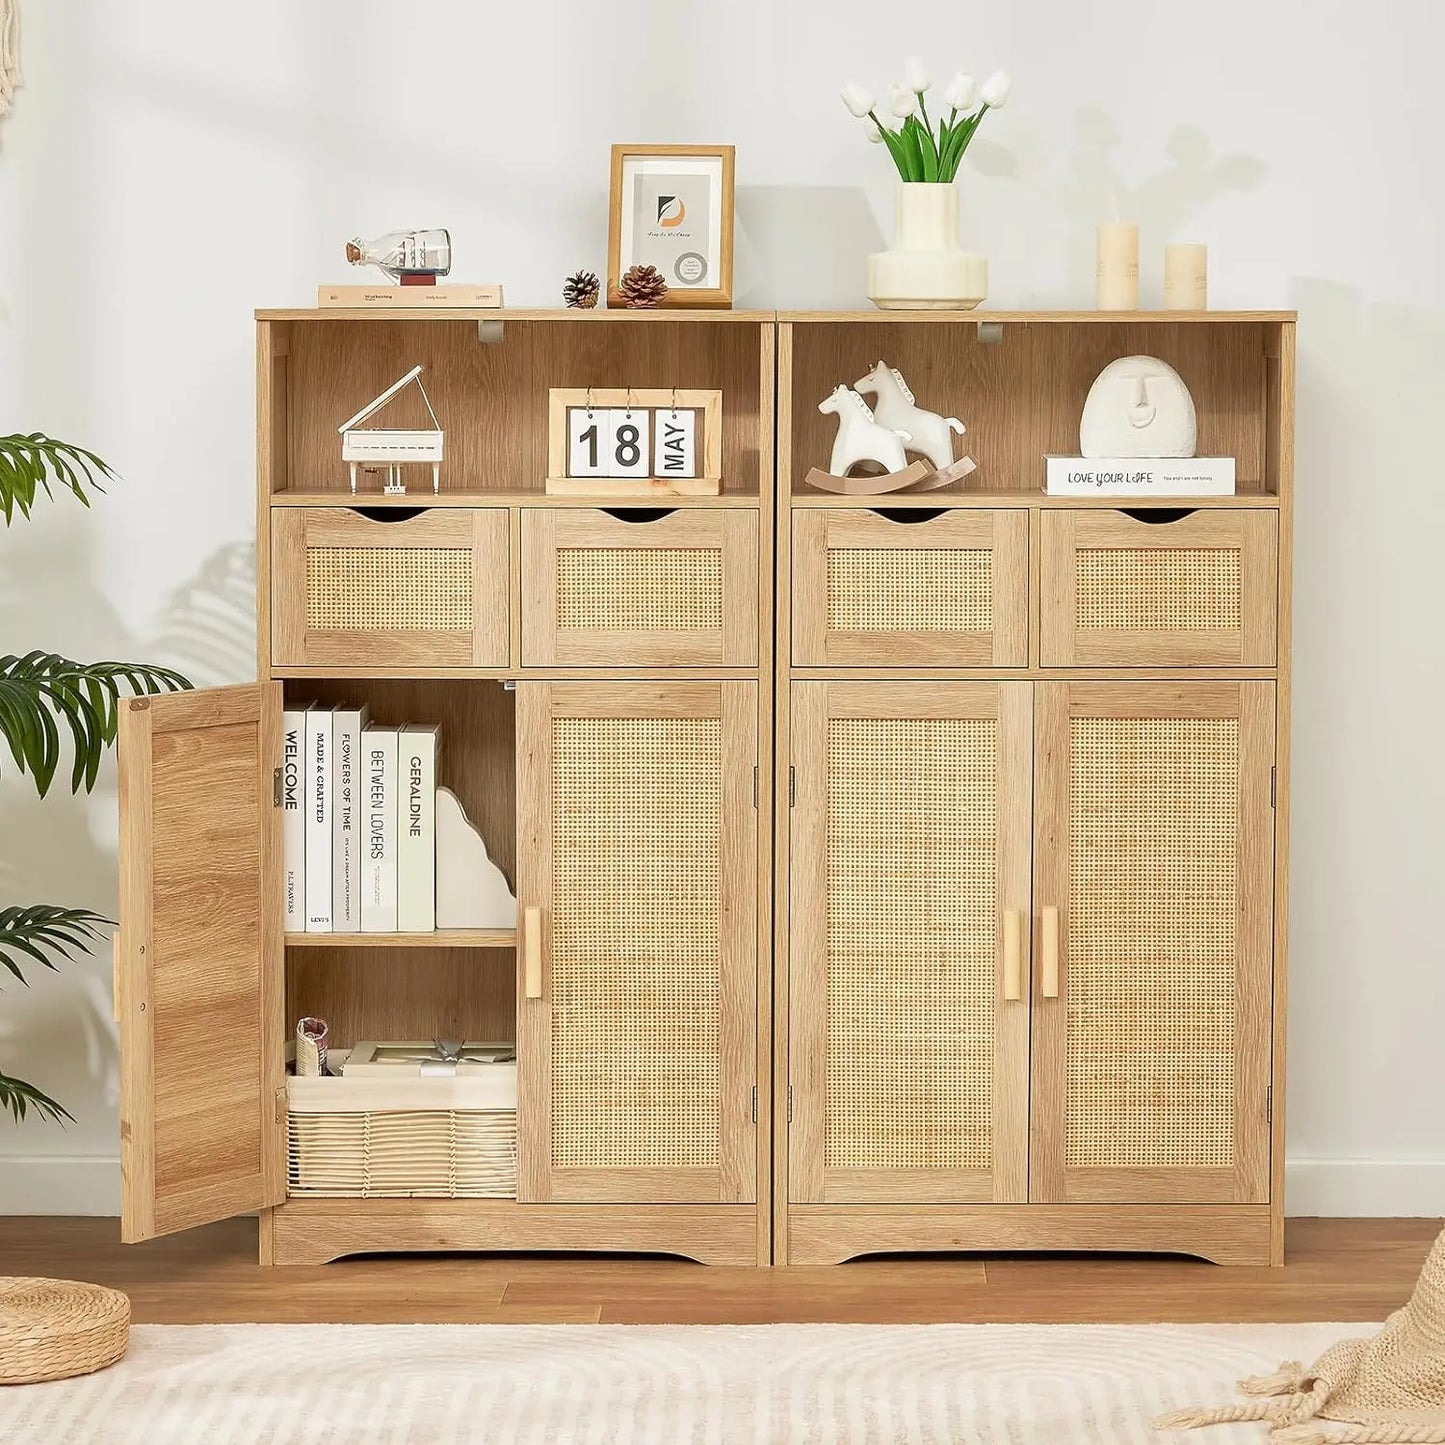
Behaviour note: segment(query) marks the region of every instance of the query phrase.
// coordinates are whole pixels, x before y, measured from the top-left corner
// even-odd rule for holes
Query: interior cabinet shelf
[[[423,933],[338,932],[326,933],[286,933],[285,942],[288,947],[305,948],[379,948],[400,947],[423,948],[514,948],[516,943],[516,929],[455,929]]]
[[[1278,509],[1280,497],[1264,493],[1242,493],[1231,496],[1191,497],[1050,496],[1040,491],[1018,489],[995,492],[936,492],[850,496],[821,493],[795,493],[791,500],[794,508],[861,508],[870,510],[971,508],[1094,509],[1116,510],[1148,508],[1174,509],[1245,508]]]
[[[759,507],[761,500],[757,493],[726,492],[718,496],[559,496],[531,490],[448,491],[437,494],[419,490],[402,496],[334,490],[281,491],[270,496],[272,507],[332,507],[353,509],[394,508],[409,509],[507,507],[515,506],[611,509],[622,507],[673,508]]]

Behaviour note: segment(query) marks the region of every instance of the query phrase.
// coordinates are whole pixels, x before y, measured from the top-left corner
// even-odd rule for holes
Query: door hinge
[[[794,806],[796,801],[796,777],[795,768],[790,765],[789,770],[789,804],[790,808]]]
[[[283,1087],[276,1090],[275,1099],[275,1122],[279,1125],[287,1124],[288,1108],[288,1098],[286,1089]]]
[[[752,1122],[756,1123],[758,1119],[758,1090],[756,1085],[752,1087],[751,1096],[751,1114]]]
[[[753,769],[753,797],[752,801],[754,809],[757,809],[759,804],[759,769],[756,765]]]
[[[788,1123],[791,1123],[793,1118],[793,1090],[791,1085],[788,1085],[786,1093],[787,1103],[786,1115]]]
[[[1270,804],[1271,808],[1276,808],[1276,784],[1277,772],[1276,767],[1272,766],[1270,772]]]
[[[283,804],[283,769],[278,766],[273,770],[273,807],[280,808]]]
[[[1272,1086],[1267,1086],[1266,1093],[1266,1119],[1267,1123],[1272,1123],[1273,1110],[1272,1107]]]

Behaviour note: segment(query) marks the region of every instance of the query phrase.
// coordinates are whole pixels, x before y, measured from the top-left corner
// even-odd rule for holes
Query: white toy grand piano
[[[420,379],[423,367],[419,364],[338,428],[342,438],[342,461],[349,463],[351,493],[357,494],[358,467],[385,464],[388,477],[383,489],[385,495],[404,495],[406,490],[401,469],[404,464],[431,462],[434,494],[439,492],[440,465],[444,455],[444,435]],[[360,425],[385,407],[405,388],[413,382],[417,384],[434,429],[401,429],[365,428]]]

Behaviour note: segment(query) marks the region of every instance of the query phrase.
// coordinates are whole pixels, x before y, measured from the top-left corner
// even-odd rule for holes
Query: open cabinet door
[[[280,754],[280,684],[266,683],[136,699],[122,705],[119,730],[120,924],[116,979],[121,1055],[122,1238],[130,1243],[280,1203],[285,1191],[283,1126],[278,1120],[278,1095],[284,1088],[283,957],[279,810],[273,808],[273,771]]]

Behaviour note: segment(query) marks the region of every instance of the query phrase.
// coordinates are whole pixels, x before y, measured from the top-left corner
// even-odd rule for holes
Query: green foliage
[[[93,789],[104,750],[115,740],[121,694],[146,695],[180,690],[190,686],[184,677],[170,669],[144,664],[109,662],[83,664],[39,651],[22,656],[0,656],[0,731],[20,772],[29,772],[41,797],[47,793],[63,754],[61,724],[69,731],[74,753],[70,782],[72,792]]]
[[[181,690],[191,686],[177,671],[155,665],[115,662],[79,663],[56,654],[34,651],[22,656],[0,655],[0,733],[20,774],[29,774],[40,797],[48,793],[65,753],[64,734],[68,733],[73,754],[70,791],[93,790],[104,750],[116,740],[121,698]],[[89,507],[89,492],[104,491],[100,479],[115,475],[99,457],[83,448],[37,434],[0,436],[0,511],[9,527],[16,513],[27,519],[40,492],[53,499],[57,487]],[[26,984],[22,966],[37,964],[49,969],[86,952],[112,921],[90,910],[47,905],[0,907],[0,971]],[[72,1118],[66,1109],[30,1084],[0,1073],[0,1108],[21,1123],[29,1113],[60,1124]]]
[[[958,117],[955,110],[949,119],[939,118],[936,132],[917,115],[909,116],[896,131],[885,127],[874,113],[870,113],[902,179],[911,182],[953,182],[968,146],[990,106],[985,103],[974,114]]]
[[[24,984],[22,964],[36,963],[53,970],[58,965],[48,952],[65,961],[89,951],[89,945],[103,938],[100,928],[114,922],[88,909],[43,905],[0,907],[0,965]]]
[[[85,506],[91,503],[86,489],[99,492],[104,490],[100,479],[114,476],[108,465],[92,452],[75,445],[54,440],[41,433],[25,434],[0,435],[0,510],[9,526],[16,511],[27,518],[41,489],[49,497],[54,498],[53,484],[69,491]]]
[[[32,1112],[39,1117],[60,1123],[68,1120],[73,1121],[73,1116],[62,1106],[32,1086],[23,1081],[0,1074],[0,1110],[8,1110],[18,1123],[24,1120],[28,1112]]]

